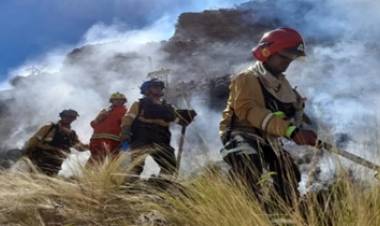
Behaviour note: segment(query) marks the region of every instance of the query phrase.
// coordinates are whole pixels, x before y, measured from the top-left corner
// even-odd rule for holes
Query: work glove
[[[127,151],[129,148],[129,143],[126,141],[125,141],[121,143],[120,148],[122,151]]]
[[[306,145],[315,146],[318,138],[315,132],[311,130],[299,129],[298,128],[294,130],[290,137],[296,144],[301,145]]]
[[[181,109],[177,109],[179,110],[176,110],[177,122],[179,124],[182,126],[188,126],[194,119],[197,114],[194,110]]]

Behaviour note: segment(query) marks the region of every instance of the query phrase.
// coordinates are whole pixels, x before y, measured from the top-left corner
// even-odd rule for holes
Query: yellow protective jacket
[[[52,176],[57,174],[61,170],[61,166],[64,160],[70,152],[70,148],[74,147],[78,150],[84,150],[84,146],[79,140],[74,130],[68,127],[64,127],[59,122],[50,124],[42,127],[30,138],[26,145],[25,149],[25,156],[31,160],[36,167],[44,173]]]
[[[284,75],[276,77],[266,70],[261,62],[258,62],[246,70],[233,76],[229,87],[230,91],[228,101],[221,120],[219,132],[222,137],[226,135],[228,131],[239,130],[248,131],[257,135],[263,138],[272,137],[282,137],[287,136],[288,128],[292,125],[299,125],[302,120],[303,113],[304,99],[300,97],[298,93],[291,87]]]

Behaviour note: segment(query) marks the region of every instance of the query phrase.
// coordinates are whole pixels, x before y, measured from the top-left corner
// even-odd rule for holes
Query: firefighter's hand
[[[317,141],[317,136],[315,132],[311,130],[297,129],[296,129],[291,136],[291,138],[296,144],[301,145],[306,145],[315,146]]]

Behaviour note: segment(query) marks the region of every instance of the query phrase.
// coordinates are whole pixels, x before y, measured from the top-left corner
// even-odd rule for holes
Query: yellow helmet
[[[112,93],[112,94],[109,100],[110,100],[110,102],[113,100],[119,100],[117,99],[127,101],[127,99],[125,95],[119,92],[114,92],[116,93]]]

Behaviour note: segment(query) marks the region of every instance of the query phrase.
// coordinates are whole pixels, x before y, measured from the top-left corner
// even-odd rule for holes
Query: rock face
[[[169,53],[168,59],[171,63],[182,66],[176,68],[175,73],[181,75],[191,73],[194,80],[198,83],[203,84],[198,86],[208,97],[208,105],[213,109],[221,111],[224,106],[228,93],[229,75],[241,69],[237,66],[247,64],[252,62],[251,49],[258,41],[264,31],[270,29],[271,25],[257,22],[253,11],[245,8],[240,9],[218,10],[206,11],[199,13],[184,13],[179,17],[175,33],[169,41],[165,42],[162,48],[165,52]],[[191,87],[188,92],[195,91]],[[192,86],[184,85],[185,89]]]
[[[201,50],[208,44],[218,42],[222,43],[239,42],[242,44],[247,42],[253,44],[259,39],[263,31],[267,29],[268,25],[256,24],[251,23],[246,19],[253,14],[251,11],[227,10],[218,10],[214,11],[205,11],[201,13],[185,13],[180,16],[176,27],[176,31],[174,35],[170,40],[165,47],[167,51],[172,53],[180,51],[183,54],[190,50],[191,51]]]

